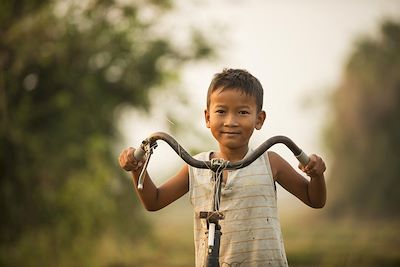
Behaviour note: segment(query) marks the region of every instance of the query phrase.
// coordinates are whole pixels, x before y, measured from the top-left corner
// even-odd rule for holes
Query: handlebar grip
[[[145,156],[145,151],[140,147],[134,151],[134,156],[133,154],[134,158],[138,161],[140,161],[144,160]]]
[[[298,155],[296,157],[300,163],[304,166],[306,166],[308,163],[310,159],[307,154],[303,151],[300,151],[302,152]]]

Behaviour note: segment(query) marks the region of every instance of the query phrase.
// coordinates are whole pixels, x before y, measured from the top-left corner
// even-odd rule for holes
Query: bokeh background
[[[251,142],[254,147],[273,135],[281,134],[289,136],[307,152],[321,154],[327,162],[328,203],[323,210],[309,209],[278,187],[279,209],[289,266],[400,266],[400,189],[400,0],[364,1],[321,1],[201,0],[191,1],[69,0],[2,0],[0,4],[0,202],[1,207],[0,266],[194,266],[194,254],[191,207],[186,196],[160,211],[152,213],[144,211],[133,191],[129,175],[118,168],[117,154],[126,146],[135,146],[151,132],[168,131],[192,154],[217,147],[203,123],[206,91],[213,74],[225,67],[244,68],[259,78],[265,89],[264,105],[268,119],[262,130],[256,132]],[[184,164],[162,141],[150,162],[149,171],[157,184],[161,184]],[[284,146],[272,147],[296,167],[296,162]]]

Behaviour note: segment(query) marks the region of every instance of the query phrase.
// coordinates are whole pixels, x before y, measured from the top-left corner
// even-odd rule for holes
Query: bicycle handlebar
[[[216,170],[213,169],[218,167],[213,167],[212,161],[201,161],[194,158],[171,136],[169,134],[162,132],[157,132],[152,134],[142,142],[139,148],[134,151],[134,158],[139,161],[146,160],[144,167],[138,181],[138,187],[139,189],[143,188],[143,179],[144,173],[153,150],[157,145],[156,140],[163,140],[188,164],[196,168]],[[309,161],[309,157],[290,139],[288,137],[279,135],[269,138],[251,153],[241,160],[236,162],[224,161],[224,169],[233,170],[243,168],[249,165],[264,153],[271,147],[276,144],[281,143],[288,147],[303,166],[307,165]]]

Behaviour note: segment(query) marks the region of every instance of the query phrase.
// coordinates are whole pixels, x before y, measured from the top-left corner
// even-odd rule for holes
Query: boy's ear
[[[255,129],[259,130],[261,129],[266,118],[266,112],[262,110],[263,111],[261,111],[257,114],[256,125],[255,124]]]
[[[205,109],[204,111],[206,126],[208,128],[210,128],[210,115],[208,109]]]

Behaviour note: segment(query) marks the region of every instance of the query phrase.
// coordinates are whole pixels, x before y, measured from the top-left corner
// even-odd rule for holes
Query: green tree
[[[328,127],[326,137],[326,142],[332,155],[333,161],[330,167],[330,176],[328,184],[330,199],[330,212],[335,215],[352,215],[371,218],[399,218],[398,205],[400,201],[399,179],[400,175],[400,42],[400,23],[386,21],[381,25],[379,37],[373,38],[364,38],[357,43],[354,51],[350,56],[344,71],[342,82],[335,92],[332,101],[332,112],[333,118]]]
[[[129,106],[145,109],[150,105],[149,92],[176,78],[180,67],[187,61],[200,59],[211,55],[211,50],[200,34],[195,31],[190,48],[184,51],[175,47],[168,38],[154,33],[154,26],[159,18],[173,7],[169,1],[150,1],[146,3],[138,1],[54,1],[9,0],[0,2],[0,204],[2,216],[0,234],[0,266],[85,266],[118,264],[109,259],[99,263],[99,245],[106,234],[113,238],[133,242],[138,237],[138,233],[146,231],[140,213],[136,212],[131,189],[121,177],[113,147],[118,139],[117,119],[122,106]]]

